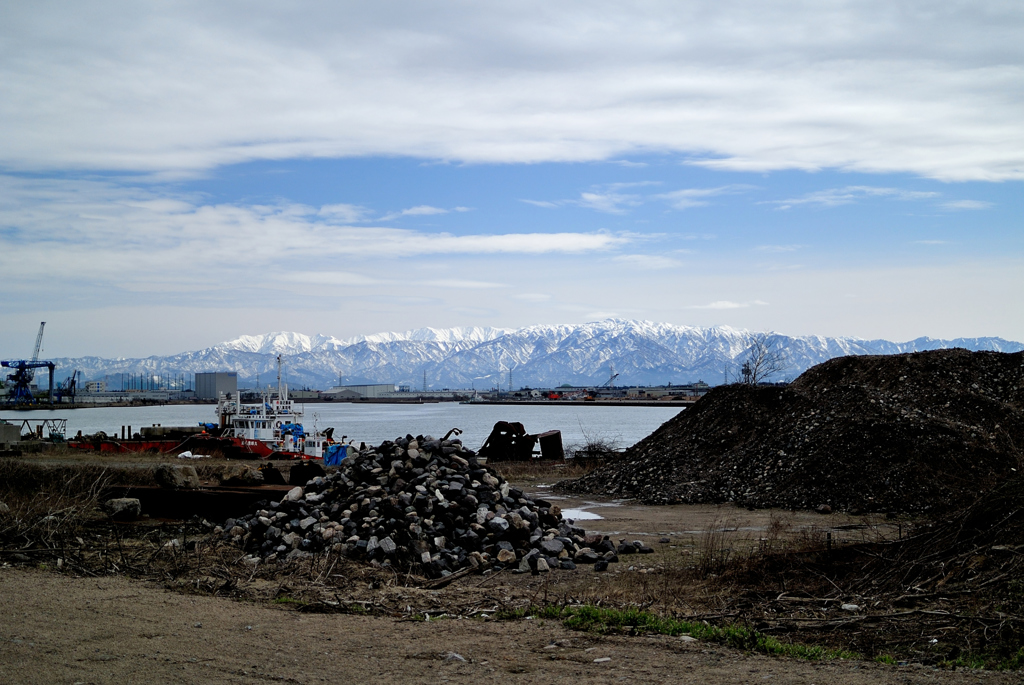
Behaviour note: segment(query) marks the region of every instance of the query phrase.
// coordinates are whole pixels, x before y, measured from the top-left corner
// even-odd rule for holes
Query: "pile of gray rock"
[[[593,564],[596,570],[603,570],[622,553],[607,537],[592,536],[562,517],[558,505],[529,497],[484,465],[458,441],[411,435],[364,450],[344,461],[338,469],[292,489],[281,501],[261,503],[255,512],[226,521],[219,532],[251,554],[269,560],[289,560],[328,550],[375,564],[413,570],[435,579],[469,567],[505,568],[521,572],[543,573],[553,569],[575,569],[577,564]]]

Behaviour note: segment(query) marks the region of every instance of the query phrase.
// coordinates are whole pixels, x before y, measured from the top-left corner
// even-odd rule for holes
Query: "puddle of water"
[[[563,509],[561,513],[563,518],[578,520],[602,520],[603,517],[595,513],[580,509]]]

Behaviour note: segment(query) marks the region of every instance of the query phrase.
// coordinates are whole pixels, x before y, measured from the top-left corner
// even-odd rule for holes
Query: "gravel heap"
[[[579,479],[558,483],[559,491],[636,498],[648,504],[733,502],[750,507],[815,508],[822,510],[906,512],[938,511],[967,504],[1021,467],[1024,427],[1024,353],[972,352],[956,349],[900,355],[840,357],[813,367],[788,386],[720,386],[626,452],[624,458]]]
[[[478,460],[460,441],[408,436],[347,458],[337,470],[292,489],[281,501],[269,503],[248,515],[226,521],[220,530],[226,539],[241,544],[248,553],[270,560],[293,559],[328,549],[377,564],[414,569],[433,579],[470,566],[487,566],[537,573],[555,569],[575,569],[577,563],[593,564],[601,571],[621,553],[652,551],[638,544],[616,546],[604,536],[587,536],[583,529],[562,518],[559,506],[542,500],[532,500]]]

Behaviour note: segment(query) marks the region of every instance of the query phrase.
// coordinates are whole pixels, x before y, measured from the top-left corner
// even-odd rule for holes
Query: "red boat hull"
[[[317,459],[301,453],[274,450],[262,441],[244,438],[203,436],[198,435],[183,440],[112,440],[108,439],[95,441],[73,440],[66,443],[70,448],[110,453],[140,453],[144,452],[166,454],[188,450],[201,454],[215,450],[236,458],[267,458],[298,460]]]

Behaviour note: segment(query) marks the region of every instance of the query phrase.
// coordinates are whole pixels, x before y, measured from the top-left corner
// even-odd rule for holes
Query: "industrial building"
[[[706,383],[702,381],[683,385],[674,385],[651,387],[639,386],[626,388],[626,397],[635,398],[662,399],[668,397],[699,397],[704,395],[710,390],[710,386]]]
[[[394,393],[396,389],[394,384],[372,384],[368,385],[358,385],[336,386],[322,393],[322,397],[338,400],[353,399],[377,399],[387,397]]]
[[[196,398],[202,400],[217,400],[223,394],[237,392],[238,388],[237,372],[216,372],[212,373],[195,373],[195,388]]]

